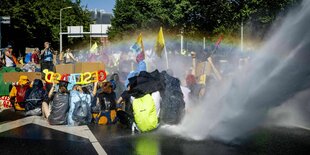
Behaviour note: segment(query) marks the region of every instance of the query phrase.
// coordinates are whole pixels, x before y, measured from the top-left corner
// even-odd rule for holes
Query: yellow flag
[[[162,52],[165,45],[164,37],[162,28],[161,26],[157,37],[157,38],[155,46],[155,51],[158,56],[161,57]]]
[[[96,50],[98,46],[96,42],[92,45],[92,46],[90,50],[91,53],[94,53]]]
[[[144,47],[142,39],[142,33],[140,33],[138,39],[137,37],[137,42],[140,46],[142,50],[143,53],[144,51]]]

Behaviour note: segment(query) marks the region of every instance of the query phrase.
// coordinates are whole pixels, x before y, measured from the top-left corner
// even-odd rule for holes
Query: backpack
[[[50,125],[58,125],[67,124],[67,114],[69,110],[69,104],[70,100],[69,95],[68,93],[55,93],[55,94],[51,103],[50,102],[51,110],[48,120]]]
[[[91,109],[87,102],[80,97],[80,95],[77,96],[81,99],[79,101],[75,103],[75,107],[73,112],[72,114],[72,118],[76,123],[77,121],[78,125],[87,124],[91,122],[92,117],[91,113]]]
[[[47,98],[47,94],[45,90],[41,89],[36,89],[30,88],[32,89],[28,89],[26,93],[26,99],[25,103],[26,101],[25,107],[26,111],[32,110],[38,108],[42,106],[43,101]]]
[[[31,62],[31,59],[32,53],[27,53],[24,60],[25,63]]]
[[[24,86],[19,85],[17,86],[15,86],[17,91],[16,96],[16,102],[18,103],[25,102],[26,98],[26,91],[31,87],[28,85],[22,85]]]
[[[133,122],[133,116],[130,114],[124,111],[120,110],[119,110],[115,113],[117,113],[117,118],[120,123],[124,125],[128,128],[131,129]]]
[[[158,119],[155,105],[154,101],[151,95],[149,94],[146,95],[140,98],[136,98],[133,102],[133,106],[134,118],[136,124],[141,132],[149,131],[154,129],[157,128],[158,123]]]
[[[109,94],[105,93],[102,93],[98,94],[98,96],[100,104],[100,110],[112,110],[116,109],[116,103],[115,99],[116,100],[115,94],[114,92]]]
[[[178,124],[181,120],[184,114],[185,109],[185,105],[184,98],[180,85],[180,81],[176,78],[173,77],[169,75],[165,72],[162,73],[162,78],[165,83],[165,89],[159,92],[162,99],[160,105],[160,114],[161,122],[168,124]]]
[[[96,114],[93,114],[93,118],[95,123],[101,125],[111,124],[115,124],[117,121],[116,114],[116,110],[111,110],[107,111],[102,111]]]

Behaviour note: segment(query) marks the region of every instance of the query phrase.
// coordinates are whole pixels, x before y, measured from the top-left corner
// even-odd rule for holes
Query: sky
[[[115,0],[81,0],[83,6],[85,6],[87,5],[88,10],[89,9],[95,9],[99,10],[102,9],[106,11],[107,12],[111,13],[113,12],[112,9],[113,9],[115,4]]]

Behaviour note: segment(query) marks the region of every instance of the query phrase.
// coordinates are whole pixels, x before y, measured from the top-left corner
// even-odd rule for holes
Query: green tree
[[[138,30],[156,30],[157,32],[159,26],[164,26],[165,31],[177,33],[182,29],[186,35],[192,36],[196,36],[208,34],[229,33],[238,33],[241,21],[247,22],[248,21],[258,24],[256,27],[256,31],[258,28],[267,29],[275,19],[279,13],[285,11],[290,6],[300,1],[301,0],[275,0],[273,1],[259,0],[181,0],[116,0],[116,4],[114,10],[114,17],[112,20],[112,26],[109,30],[109,36],[111,40],[121,39],[122,37]]]
[[[161,23],[160,16],[157,16],[161,13],[160,3],[161,5],[160,0],[152,0],[148,1],[140,0],[116,0],[116,4],[114,9],[113,10],[115,19],[114,17],[111,22],[112,26],[112,27],[109,31],[109,35],[110,39],[114,39],[121,38],[122,36],[134,31],[138,29],[152,29],[153,27],[157,27],[162,24]]]
[[[263,38],[266,33],[270,28],[270,27],[276,20],[281,21],[288,11],[295,6],[299,4],[300,4],[301,0],[274,0],[270,1],[260,0],[252,0],[245,4],[243,8],[242,12],[245,17],[247,24],[248,22],[247,26],[248,32],[246,33],[259,38]],[[251,11],[246,11],[246,10],[250,10]]]
[[[86,10],[81,7],[79,0],[74,2],[70,0],[44,0],[40,1],[34,0],[0,0],[0,16],[11,16],[11,25],[3,25],[2,33],[3,35],[3,45],[13,44],[15,48],[23,52],[25,48],[30,46],[35,47],[43,47],[43,42],[48,41],[52,42],[52,46],[58,50],[59,44],[59,13],[60,9],[66,7],[71,6],[74,8],[63,11],[62,26],[62,31],[66,32],[67,26],[72,25],[81,25],[88,29],[90,22],[90,13]],[[72,40],[69,39],[69,43],[73,43]],[[76,39],[77,42],[83,39]],[[63,39],[66,40],[66,37]]]

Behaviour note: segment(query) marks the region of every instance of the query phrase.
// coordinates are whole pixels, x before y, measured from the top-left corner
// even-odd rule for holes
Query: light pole
[[[203,39],[203,49],[205,49],[205,41],[206,41],[204,36]]]
[[[62,16],[62,12],[63,10],[73,8],[70,6],[68,7],[67,7],[60,9],[60,34],[59,32],[60,38],[60,47],[59,52],[62,52],[62,20],[61,22]]]
[[[244,39],[243,34],[244,33],[243,26],[243,19],[240,20],[242,20],[241,23],[241,52],[243,52],[243,45],[244,47],[243,42],[243,37]],[[242,18],[242,17],[241,16],[241,18]]]
[[[181,30],[181,46],[180,49],[181,47],[180,51],[182,55],[183,49],[183,27]]]

